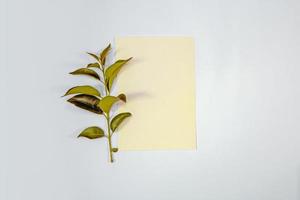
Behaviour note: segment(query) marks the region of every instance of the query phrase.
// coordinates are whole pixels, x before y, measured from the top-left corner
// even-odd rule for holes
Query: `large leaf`
[[[91,63],[86,66],[88,68],[100,68],[100,67],[99,63]]]
[[[90,139],[94,139],[103,137],[105,136],[104,132],[101,128],[94,126],[92,127],[90,127],[83,130],[78,137],[85,137]]]
[[[91,86],[85,85],[83,86],[77,86],[72,88],[68,90],[64,96],[70,95],[73,94],[81,94],[79,93],[83,94],[92,95],[96,96],[101,97],[100,92],[95,88]]]
[[[98,98],[90,95],[83,94],[79,94],[69,99],[68,101],[76,106],[94,113],[98,114],[102,114],[103,112],[99,106],[98,105],[100,101]]]
[[[112,131],[115,131],[123,121],[127,118],[131,116],[131,113],[127,112],[125,113],[121,113],[115,116],[112,120],[110,124],[110,127]]]
[[[104,98],[100,100],[99,105],[99,106],[105,113],[109,113],[111,108],[113,105],[115,103],[120,100],[118,97],[112,96],[108,96],[104,97]]]
[[[74,71],[69,74],[76,75],[85,75],[93,77],[99,80],[100,80],[100,78],[98,74],[94,71],[90,69],[85,68],[81,68],[79,69]]]
[[[128,61],[132,59],[132,57],[126,60],[119,60],[115,62],[115,63],[108,67],[106,71],[105,72],[106,81],[109,92],[111,88],[114,80],[116,77],[119,71],[121,70],[122,66],[124,66]]]
[[[110,51],[111,47],[111,44],[109,44],[100,54],[99,56],[101,64],[104,65],[105,65],[106,57],[107,56],[109,51]]]
[[[98,56],[92,53],[87,52],[87,54],[88,54],[94,58],[95,60],[99,61],[100,60]]]

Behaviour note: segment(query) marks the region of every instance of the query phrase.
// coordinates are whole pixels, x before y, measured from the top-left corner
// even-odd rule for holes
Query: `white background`
[[[181,0],[150,1],[132,0],[25,0],[1,0],[1,90],[0,99],[1,107],[0,200],[97,200],[101,199],[158,200],[300,200],[300,88],[300,36],[300,2],[291,0],[209,0]],[[196,42],[197,100],[197,125],[198,151],[157,151],[119,152],[116,158],[117,162],[113,164],[108,163],[106,145],[102,140],[91,141],[76,138],[79,131],[87,126],[99,123],[99,119],[94,115],[71,106],[60,97],[68,88],[75,85],[95,82],[86,78],[73,76],[66,74],[90,61],[84,51],[96,52],[117,36],[125,35],[182,35],[193,36]]]

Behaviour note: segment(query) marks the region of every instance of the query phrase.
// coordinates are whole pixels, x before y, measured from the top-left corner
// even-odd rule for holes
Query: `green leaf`
[[[132,57],[126,60],[119,60],[115,62],[115,63],[108,67],[106,71],[105,70],[105,74],[106,80],[105,80],[108,86],[108,88],[109,92],[113,84],[113,82],[116,77],[118,73],[121,69],[123,65],[125,65],[128,61],[132,59]]]
[[[113,132],[114,132],[125,119],[131,116],[131,113],[127,112],[125,113],[121,113],[115,116],[112,120],[110,124],[110,127]]]
[[[78,137],[85,137],[90,139],[94,139],[103,137],[105,136],[104,132],[101,128],[94,126],[92,127],[90,127],[83,130]]]
[[[70,74],[75,75],[85,75],[93,77],[99,80],[100,80],[100,78],[98,74],[94,71],[90,69],[85,68],[81,68],[72,72],[70,72]]]
[[[109,113],[111,108],[113,105],[115,103],[120,100],[118,97],[112,96],[108,96],[104,97],[104,98],[100,100],[99,105],[99,106],[105,113]]]
[[[110,51],[111,47],[111,44],[109,44],[101,53],[99,56],[101,64],[104,65],[105,65],[106,57],[107,56],[109,51]]]
[[[91,86],[85,85],[83,86],[77,86],[72,88],[68,90],[64,96],[70,95],[73,94],[79,94],[79,93],[83,94],[92,95],[96,96],[101,97],[100,92],[95,88]]]
[[[98,114],[102,114],[103,112],[99,106],[98,105],[100,101],[98,98],[90,95],[82,94],[80,94],[73,97],[68,100],[67,101],[73,104],[78,107],[89,111]]]
[[[118,152],[118,148],[112,148],[112,150],[114,153]]]
[[[126,99],[127,101],[126,96],[125,94],[121,94],[117,96],[119,99],[126,103]]]
[[[100,61],[99,57],[96,55],[92,53],[87,52],[87,54],[88,54],[94,58],[95,60]]]
[[[99,63],[91,63],[86,66],[88,68],[100,68],[100,67]]]

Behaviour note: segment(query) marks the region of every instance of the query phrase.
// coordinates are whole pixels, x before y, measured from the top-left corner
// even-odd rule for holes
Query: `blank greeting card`
[[[194,42],[192,38],[186,37],[118,37],[115,42],[116,46],[116,58],[125,58],[135,55],[130,64],[122,69],[118,82],[118,86],[117,90],[121,93],[126,90],[128,100],[123,110],[130,110],[133,116],[122,129],[118,141],[120,150],[156,150],[179,149],[196,149],[196,143],[195,103],[195,61]]]

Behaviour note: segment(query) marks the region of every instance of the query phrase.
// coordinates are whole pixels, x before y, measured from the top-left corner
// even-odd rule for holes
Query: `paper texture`
[[[118,144],[120,150],[155,150],[178,149],[196,149],[196,143],[195,106],[195,87],[194,42],[192,38],[186,37],[118,37],[116,40],[116,55],[118,59],[126,59],[133,56],[132,61],[125,65],[118,77],[117,84],[118,92],[127,94],[127,102],[125,106],[121,106],[121,110],[131,112],[133,116],[120,129]]]

